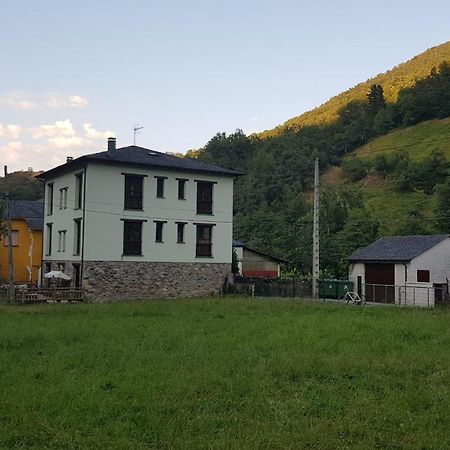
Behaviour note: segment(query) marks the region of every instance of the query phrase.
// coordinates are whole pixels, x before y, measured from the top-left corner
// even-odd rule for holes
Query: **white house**
[[[231,267],[233,182],[240,173],[195,160],[185,159],[135,146],[116,149],[115,138],[109,138],[107,151],[83,156],[41,174],[39,178],[45,182],[44,239],[44,266],[47,271],[60,268],[73,277],[73,284],[85,288],[89,299],[109,299],[204,295],[218,292]]]
[[[350,264],[349,279],[354,282],[357,290],[365,296],[367,300],[384,301],[400,304],[423,306],[432,306],[448,294],[448,285],[450,277],[450,235],[428,235],[387,237],[379,239],[370,245],[357,251],[349,258]]]

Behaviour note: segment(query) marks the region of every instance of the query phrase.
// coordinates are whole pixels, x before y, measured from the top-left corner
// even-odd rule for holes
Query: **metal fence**
[[[359,293],[364,301],[376,303],[395,304],[405,306],[431,307],[438,306],[444,306],[450,304],[449,294],[447,285],[418,285],[414,284],[398,285],[363,284]]]
[[[282,297],[286,298],[307,297],[311,296],[311,284],[307,282],[296,280],[282,280],[278,279],[274,280],[270,280],[253,278],[241,278],[235,280],[235,284],[234,288],[236,293],[246,293],[254,297]]]

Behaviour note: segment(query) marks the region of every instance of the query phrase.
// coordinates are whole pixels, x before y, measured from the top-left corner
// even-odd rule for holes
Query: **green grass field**
[[[219,299],[172,300],[100,305],[0,306],[0,449],[320,449],[441,449],[450,448],[450,312],[443,310],[402,309],[391,307],[358,307],[297,301],[227,298]]]

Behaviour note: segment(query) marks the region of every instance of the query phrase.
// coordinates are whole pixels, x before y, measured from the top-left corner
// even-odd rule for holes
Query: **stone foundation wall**
[[[172,297],[186,297],[212,295],[219,293],[227,276],[231,271],[231,264],[209,263],[171,263],[137,262],[85,261],[83,272],[83,287],[86,291],[86,298],[90,301],[99,301]]]

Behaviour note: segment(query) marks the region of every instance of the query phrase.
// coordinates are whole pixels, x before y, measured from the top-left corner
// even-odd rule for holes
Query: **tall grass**
[[[0,447],[7,449],[132,449],[156,448],[276,449],[399,448],[436,449],[450,448],[450,315],[447,311],[386,308],[361,308],[288,301],[233,299],[199,299],[100,305],[47,305],[27,307],[0,307]]]

